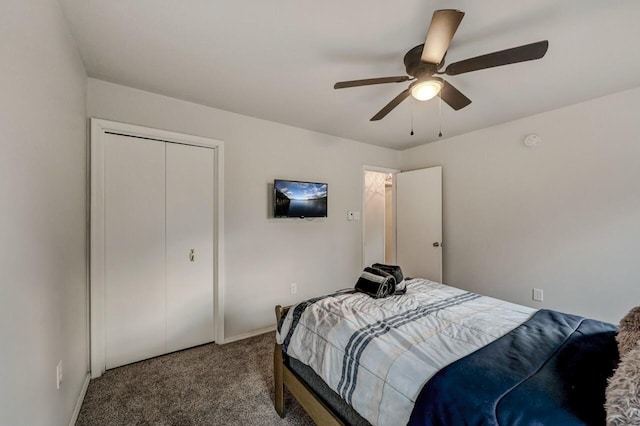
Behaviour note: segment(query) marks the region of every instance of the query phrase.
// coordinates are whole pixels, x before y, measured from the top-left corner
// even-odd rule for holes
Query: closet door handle
[[[438,242],[434,242],[433,245],[435,247],[442,247],[443,245],[443,243]]]
[[[191,262],[194,262],[195,260],[195,249],[191,249],[189,254],[189,258]]]

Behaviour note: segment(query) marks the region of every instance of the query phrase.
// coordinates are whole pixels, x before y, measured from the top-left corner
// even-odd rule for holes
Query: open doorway
[[[394,206],[394,175],[397,170],[365,167],[363,173],[363,265],[368,266],[376,262],[394,264],[396,259],[396,248]]]

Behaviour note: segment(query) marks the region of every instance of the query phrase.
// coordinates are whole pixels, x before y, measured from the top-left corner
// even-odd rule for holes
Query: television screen
[[[327,193],[328,185],[324,183],[303,182],[299,181],[280,180],[276,179],[274,182],[274,217],[327,217]]]

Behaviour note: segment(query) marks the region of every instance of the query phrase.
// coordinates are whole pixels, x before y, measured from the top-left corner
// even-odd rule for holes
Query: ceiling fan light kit
[[[432,79],[417,82],[411,86],[411,95],[417,100],[421,101],[425,101],[429,100],[433,98],[439,94],[443,86],[442,79],[436,77],[430,78]]]
[[[543,58],[548,48],[548,41],[546,40],[483,55],[452,63],[441,71],[444,66],[444,60],[453,37],[464,16],[464,12],[451,9],[435,10],[428,29],[425,43],[414,47],[405,54],[404,60],[407,76],[399,76],[337,82],[333,87],[339,89],[359,86],[416,80],[406,89],[401,92],[375,115],[369,120],[374,121],[382,119],[410,95],[418,100],[428,100],[438,96],[454,110],[462,109],[470,104],[471,100],[449,83],[435,74],[457,75],[469,72]]]

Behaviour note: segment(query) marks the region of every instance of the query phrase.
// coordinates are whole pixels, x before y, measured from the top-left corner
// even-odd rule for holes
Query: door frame
[[[106,361],[105,298],[105,232],[105,135],[109,133],[158,141],[213,148],[215,160],[214,210],[216,217],[214,224],[214,252],[213,265],[215,269],[213,286],[214,292],[214,338],[216,343],[224,343],[224,164],[224,143],[218,140],[101,119],[91,118],[90,175],[90,341],[91,378],[99,377],[105,371]]]
[[[362,223],[361,234],[361,263],[363,268],[371,265],[365,265],[365,234],[366,230],[365,221],[365,204],[366,198],[365,191],[366,187],[365,180],[365,173],[369,171],[373,172],[390,173],[394,175],[392,182],[392,201],[393,223],[394,254],[393,256],[396,260],[396,205],[395,174],[401,172],[401,169],[397,169],[368,165],[363,165],[362,169],[361,178],[361,219]]]

